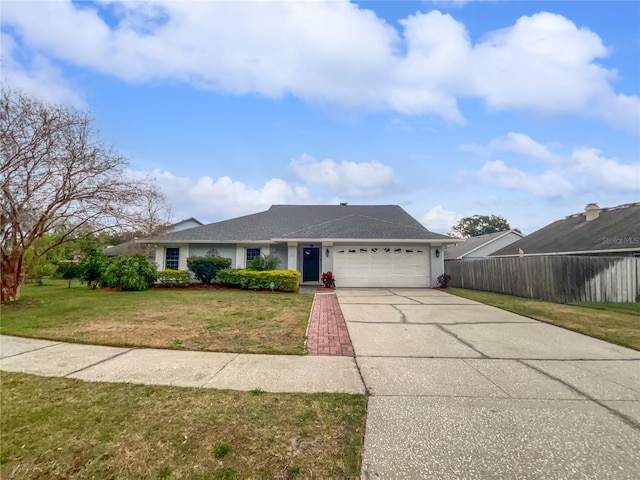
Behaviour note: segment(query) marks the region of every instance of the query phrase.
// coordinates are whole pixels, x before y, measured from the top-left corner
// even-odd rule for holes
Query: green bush
[[[100,253],[95,253],[88,256],[79,266],[80,272],[80,279],[90,287],[95,289],[99,285],[104,284],[104,274],[110,262],[108,257]]]
[[[272,281],[277,290],[288,292],[295,292],[298,288],[298,284],[300,276],[300,272],[292,270],[283,270],[253,271],[245,269],[229,269],[218,272],[218,278],[221,283],[228,286],[258,290],[265,289],[269,289]]]
[[[158,281],[161,286],[166,287],[173,287],[184,288],[189,286],[191,279],[189,272],[180,270],[166,269],[158,272]]]
[[[230,268],[232,262],[231,259],[218,256],[208,256],[204,257],[200,256],[196,256],[187,258],[187,267],[199,281],[206,285],[211,284],[215,279],[219,271]]]
[[[117,288],[124,291],[138,291],[147,290],[155,281],[157,277],[157,273],[155,265],[142,255],[132,255],[128,256],[121,256],[113,258],[107,268],[103,275],[106,285],[110,287]]]
[[[248,262],[246,269],[253,271],[263,271],[276,270],[280,263],[280,259],[273,255],[258,255]]]

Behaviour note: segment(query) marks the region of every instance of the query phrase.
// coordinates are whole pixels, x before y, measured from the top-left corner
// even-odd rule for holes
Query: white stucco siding
[[[203,256],[212,255],[215,251],[220,257],[229,258],[232,260],[232,267],[234,267],[236,255],[236,246],[228,244],[190,244],[189,246],[190,256]]]
[[[286,244],[275,244],[270,246],[270,251],[269,249],[270,254],[274,256],[279,259],[279,263],[276,269],[287,269],[288,263],[288,248]],[[269,253],[265,251],[264,254]]]
[[[430,249],[431,276],[430,281],[430,286],[438,286],[437,278],[444,273],[444,255],[443,246],[431,246]]]
[[[334,268],[334,261],[333,263],[334,255],[334,250],[333,243],[323,242],[321,250],[321,273],[329,272],[333,272]]]
[[[287,269],[292,270],[299,270],[298,263],[298,244],[294,242],[287,245]]]

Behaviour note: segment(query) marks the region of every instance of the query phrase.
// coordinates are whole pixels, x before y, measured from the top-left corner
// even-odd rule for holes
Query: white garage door
[[[429,249],[425,246],[357,246],[342,247],[336,246],[334,250],[334,273],[337,287],[430,287],[429,256]]]

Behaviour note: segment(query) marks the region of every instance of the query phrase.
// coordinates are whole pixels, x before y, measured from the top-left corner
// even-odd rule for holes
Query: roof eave
[[[312,242],[317,243],[322,242],[345,243],[413,243],[435,244],[456,243],[456,239],[400,239],[378,238],[339,238],[332,237],[328,238],[273,238],[272,242],[295,242],[304,243],[302,242],[310,243]]]
[[[165,244],[271,244],[276,242],[269,240],[217,240],[162,240],[140,241],[136,241],[136,243],[142,243]]]
[[[567,255],[586,254],[613,253],[636,252],[640,252],[640,246],[635,248],[617,249],[591,250],[580,250],[576,251],[556,252],[546,252],[532,253],[520,255],[519,253],[512,254],[494,255],[490,255],[490,258],[503,258],[525,256],[523,257],[532,256],[552,256]]]

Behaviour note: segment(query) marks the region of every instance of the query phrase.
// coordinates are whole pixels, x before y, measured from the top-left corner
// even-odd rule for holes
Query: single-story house
[[[583,212],[570,215],[563,219],[558,220],[493,253],[490,257],[536,256],[545,255],[595,255],[640,257],[640,202],[635,202],[608,208],[601,208],[595,203],[588,204]]]
[[[470,260],[486,258],[491,254],[523,238],[522,234],[514,230],[507,230],[509,231],[495,232],[465,239],[454,245],[447,246],[444,250],[444,255],[445,261]]]
[[[104,255],[112,257],[124,255],[129,255],[140,254],[149,257],[152,261],[155,257],[155,248],[151,247],[147,244],[141,243],[139,238],[135,238],[128,241],[112,246],[107,246],[104,251]],[[164,232],[175,232],[204,225],[205,224],[192,217],[162,228]]]
[[[298,270],[301,274],[301,284],[319,284],[322,272],[333,271],[338,287],[390,286],[399,287],[435,287],[437,277],[444,272],[443,246],[456,240],[444,235],[431,232],[398,205],[341,205],[274,205],[266,211],[150,238],[145,241],[156,244],[156,262],[160,270],[169,268],[187,270],[187,258],[191,256],[218,255],[231,259],[233,268],[244,268],[251,259],[258,255],[273,255],[280,259],[279,268]]]

